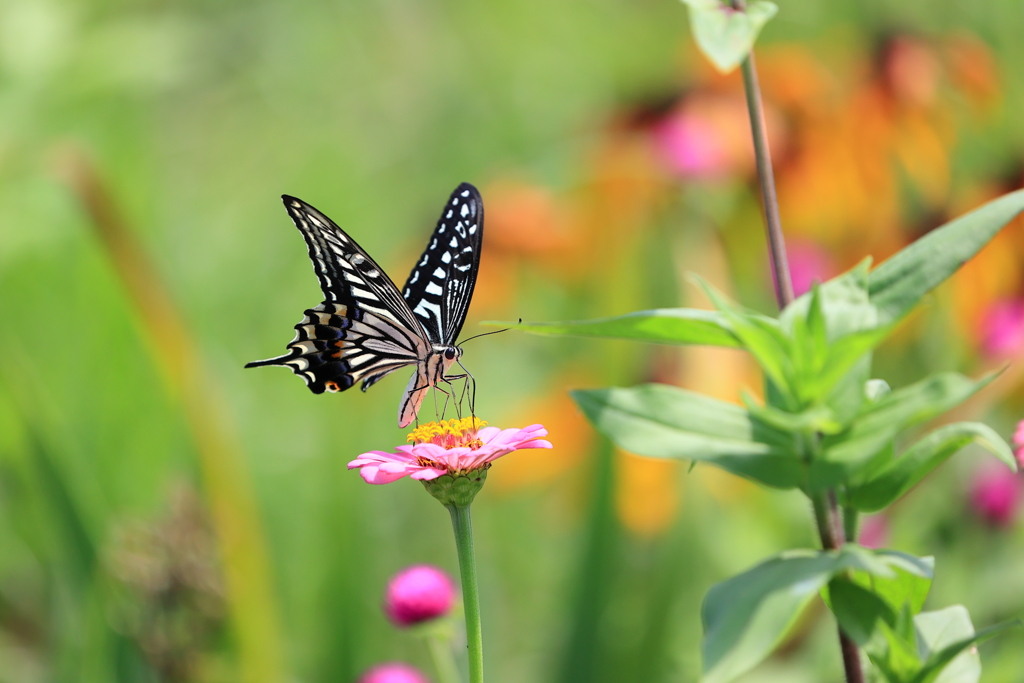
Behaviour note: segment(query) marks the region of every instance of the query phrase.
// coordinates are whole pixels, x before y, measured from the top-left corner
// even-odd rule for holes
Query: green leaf
[[[793,366],[791,361],[792,347],[791,340],[781,326],[778,320],[747,311],[732,303],[720,292],[699,276],[692,275],[693,279],[702,287],[714,306],[723,316],[733,333],[739,340],[742,346],[752,355],[762,368],[765,374],[776,386],[789,407],[796,408],[793,398]]]
[[[870,259],[866,259],[855,268],[815,288],[792,302],[780,315],[780,325],[794,337],[795,356],[792,362],[795,369],[794,391],[802,405],[826,401],[842,422],[846,422],[856,414],[865,398],[862,388],[869,376],[871,351],[891,332],[891,327],[877,328],[877,309],[869,301],[867,282]]]
[[[897,615],[887,602],[868,589],[848,579],[840,577],[832,580],[829,584],[830,607],[843,631],[862,647],[868,643],[876,629],[876,624],[881,621],[894,625]]]
[[[992,637],[1005,630],[1019,627],[1021,622],[1014,620],[994,625],[975,633],[968,611],[961,605],[955,605],[941,610],[919,614],[914,620],[919,646],[924,664],[911,683],[977,683],[981,674],[981,666],[977,651],[969,648]]]
[[[870,480],[847,489],[847,503],[860,511],[871,512],[883,509],[902,496],[934,469],[954,454],[971,443],[976,443],[998,457],[1015,471],[1016,463],[1013,452],[1003,439],[989,427],[981,423],[964,422],[948,425],[936,430],[914,444],[896,459],[880,470],[872,474]]]
[[[827,406],[819,405],[797,413],[787,412],[770,405],[760,406],[747,392],[743,392],[741,398],[749,413],[754,417],[780,430],[793,433],[808,433],[819,432],[825,434],[833,434],[840,431],[845,427],[836,420],[836,416]]]
[[[890,606],[895,612],[899,612],[906,606],[912,614],[917,614],[923,606],[929,592],[934,575],[934,558],[930,557],[919,558],[892,550],[878,550],[875,555],[888,565],[894,574],[891,578],[865,572],[853,572],[853,580],[868,588]]]
[[[873,637],[864,649],[871,662],[882,674],[889,683],[907,683],[921,668],[921,659],[918,651],[912,616],[909,609],[906,607],[899,612],[895,625],[892,626],[884,622],[878,623]]]
[[[897,321],[910,311],[923,296],[949,277],[996,235],[1002,227],[1024,210],[1024,189],[1003,196],[927,234],[887,260],[870,273],[868,280],[871,301],[878,309],[878,323],[884,325]]]
[[[736,10],[716,0],[682,0],[688,7],[693,36],[704,55],[723,73],[731,71],[747,56],[764,24],[774,16],[778,6],[764,0],[754,0],[748,4],[745,11]]]
[[[852,269],[814,288],[811,292],[802,295],[789,304],[781,313],[779,319],[784,329],[791,329],[796,319],[803,317],[809,320],[816,315],[813,311],[815,297],[819,299],[828,342],[832,342],[842,337],[856,332],[874,329],[878,324],[878,315],[876,307],[870,300],[868,286],[869,271],[871,259],[867,258]]]
[[[650,457],[701,460],[736,474],[776,488],[792,488],[798,485],[803,475],[802,465],[796,454],[794,437],[756,419],[741,407],[693,392],[665,385],[649,384],[630,388],[613,388],[572,392],[572,396],[595,428],[628,452]]]
[[[701,610],[705,636],[702,646],[704,675],[701,683],[724,683],[734,679],[752,668],[767,656],[779,644],[810,600],[837,574],[851,570],[860,570],[883,575],[892,575],[892,569],[872,552],[854,545],[847,545],[837,551],[821,551],[803,550],[785,552],[712,587],[705,599]]]
[[[822,442],[823,456],[811,466],[810,491],[821,490],[845,481],[857,484],[864,467],[882,450],[891,446],[891,442],[902,430],[930,419],[963,402],[991,381],[995,375],[989,375],[976,382],[958,373],[940,373],[912,385],[891,391],[874,403],[868,404],[847,431],[827,437]]]
[[[861,570],[850,571],[844,576],[835,578],[823,593],[823,597],[844,630],[863,647],[877,638],[876,628],[881,628],[881,622],[896,628],[897,616],[905,611],[912,615],[919,612],[928,594],[933,576],[934,561],[932,557],[920,558],[894,551],[880,550],[875,552],[875,558],[889,568],[890,575]]]
[[[737,348],[741,345],[719,312],[695,309],[678,308],[641,311],[614,317],[584,321],[534,323],[487,321],[483,325],[505,327],[538,335],[553,336],[588,337],[630,340],[653,343],[681,345],[706,345]]]

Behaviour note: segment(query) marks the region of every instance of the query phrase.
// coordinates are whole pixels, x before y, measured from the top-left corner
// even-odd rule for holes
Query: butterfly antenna
[[[491,331],[486,333],[482,333],[463,340],[460,344],[456,345],[460,348],[466,343],[471,340],[485,336],[492,335],[508,331],[512,328],[506,328],[501,330]]]

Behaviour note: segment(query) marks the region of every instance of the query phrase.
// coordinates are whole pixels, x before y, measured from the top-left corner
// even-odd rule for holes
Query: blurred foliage
[[[125,600],[150,600],[111,570],[126,530],[172,526],[182,480],[200,492],[197,513],[218,539],[211,556],[225,612],[199,610],[187,681],[351,681],[370,664],[400,658],[430,670],[423,643],[394,630],[379,609],[387,576],[413,562],[456,568],[447,515],[413,482],[370,488],[344,466],[356,453],[404,442],[392,418],[404,378],[388,379],[365,395],[313,396],[287,372],[241,371],[244,363],[282,350],[303,309],[321,300],[302,245],[276,198],[285,191],[317,204],[401,280],[434,221],[437,200],[463,179],[479,185],[487,205],[487,247],[467,334],[483,319],[572,320],[706,301],[682,276],[694,270],[744,304],[768,312],[773,305],[739,80],[718,75],[692,51],[683,7],[673,0],[582,2],[151,2],[2,0],[0,12],[0,682],[169,680],[138,631],[124,626]],[[556,450],[501,461],[475,508],[488,665],[492,681],[689,681],[699,675],[699,603],[709,586],[786,547],[814,544],[808,511],[797,496],[761,490],[723,473],[619,454],[589,431],[565,390],[655,379],[730,400],[762,382],[738,351],[538,339],[508,333],[469,343],[465,360],[479,380],[479,413],[494,425],[548,423]],[[1024,58],[1024,19],[1016,1],[828,3],[794,0],[764,29],[758,55],[797,286],[833,275],[873,253],[877,261],[949,218],[1024,183],[1024,83],[1015,75]],[[890,547],[936,558],[934,605],[965,604],[978,625],[1024,613],[1024,524],[994,524],[971,508],[972,460],[959,456],[911,492],[884,520]],[[876,371],[896,389],[941,366],[976,376],[1021,355],[1019,302],[1024,298],[1024,224],[1019,220],[907,322],[876,356]],[[822,608],[748,680],[816,681],[838,669],[838,652]],[[984,420],[1007,438],[1024,411],[1024,372],[1014,365],[954,418]],[[1021,680],[1019,633],[982,645],[988,682]]]

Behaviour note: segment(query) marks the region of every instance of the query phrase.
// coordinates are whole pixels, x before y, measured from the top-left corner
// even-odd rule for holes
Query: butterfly
[[[449,369],[463,354],[455,343],[466,317],[479,269],[483,232],[483,202],[475,186],[462,182],[450,196],[427,245],[401,290],[356,242],[324,214],[298,198],[283,194],[284,205],[303,237],[325,299],[320,305],[306,310],[285,355],[249,363],[244,367],[285,366],[302,378],[313,393],[341,392],[361,381],[362,392],[393,371],[411,365],[416,367],[399,405],[398,423],[403,429],[413,421],[429,388],[466,375],[447,376]]]

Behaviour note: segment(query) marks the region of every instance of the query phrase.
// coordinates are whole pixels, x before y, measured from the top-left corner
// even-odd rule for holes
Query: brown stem
[[[823,495],[819,494],[813,497],[814,510],[822,546],[826,550],[835,550],[841,547],[845,542],[844,528],[841,522],[835,495],[832,490]],[[838,633],[847,683],[861,683],[865,681],[859,650],[855,641],[850,638],[839,628]]]
[[[779,307],[783,308],[793,300],[794,295],[781,224],[778,201],[767,135],[763,104],[756,68],[754,55],[752,50],[743,61],[741,67],[754,147],[756,162],[761,188],[770,256]],[[746,9],[745,0],[732,0],[732,7],[741,11]]]

